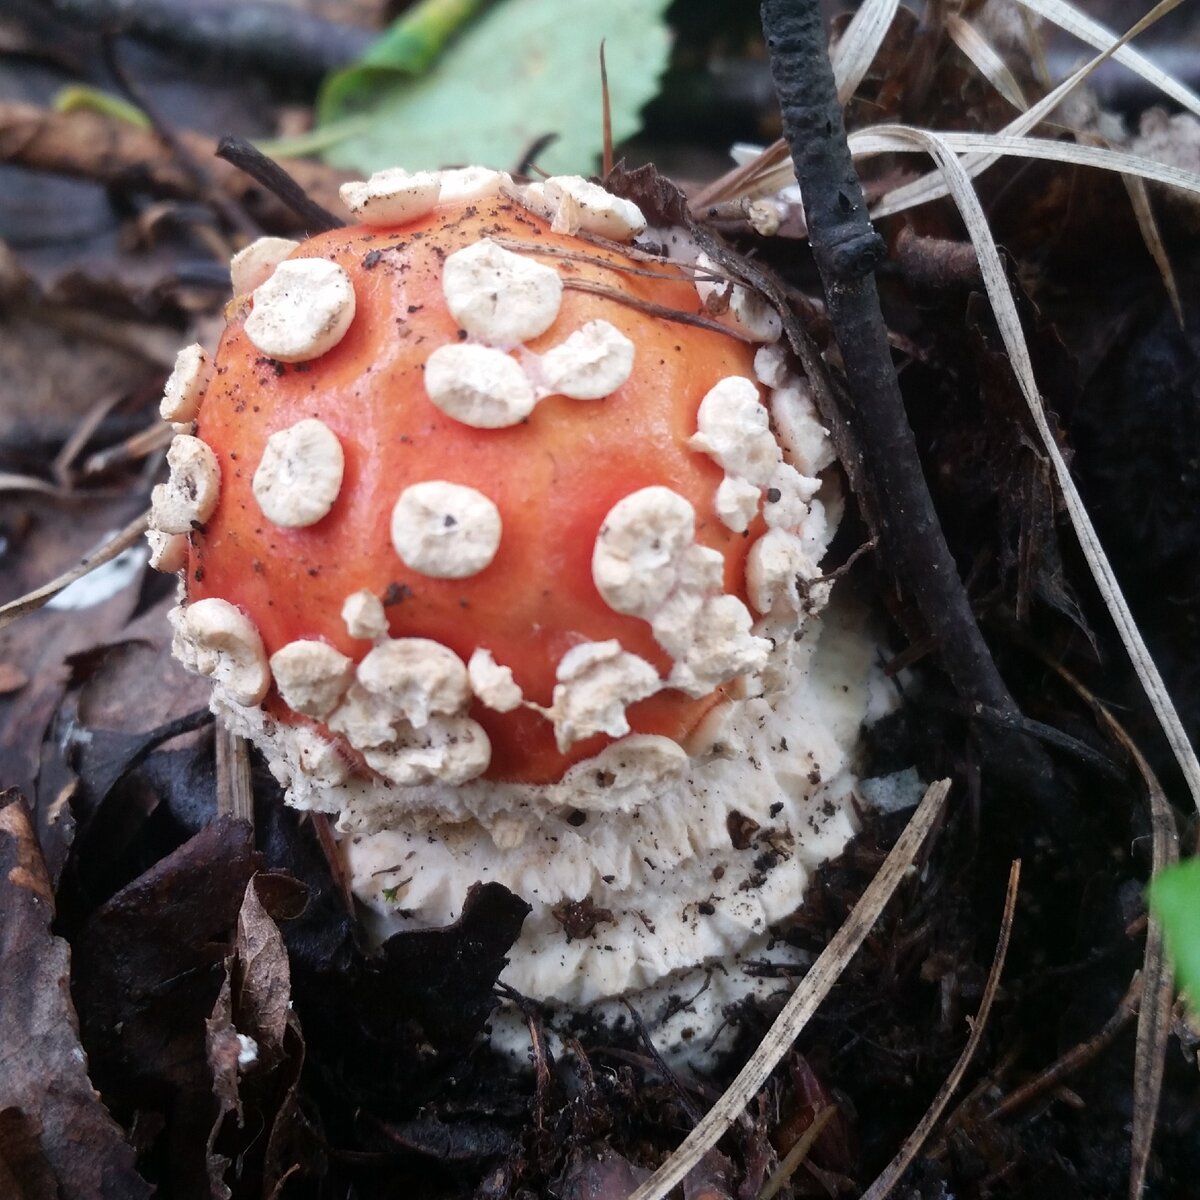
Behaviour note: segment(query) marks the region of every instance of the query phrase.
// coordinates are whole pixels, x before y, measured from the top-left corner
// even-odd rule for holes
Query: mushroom
[[[289,247],[272,243],[234,263],[242,287],[214,358],[186,350],[163,413],[192,421],[154,510],[156,562],[177,568],[187,535],[177,646],[185,664],[214,677],[213,710],[260,747],[293,806],[334,813],[353,886],[376,933],[453,921],[472,882],[497,879],[533,905],[504,977],[517,990],[569,1013],[639,991],[648,1003],[672,997],[662,1050],[679,1054],[720,1027],[722,1004],[767,987],[739,964],[767,954],[771,927],[799,905],[809,872],[853,834],[851,754],[869,696],[870,655],[860,637],[820,614],[830,594],[818,568],[840,510],[827,436],[757,297],[715,281],[681,232],[648,232],[637,206],[573,176],[519,188],[504,174],[474,168],[436,175],[391,171],[346,191],[364,222]],[[719,287],[727,291],[725,325],[712,319]]]

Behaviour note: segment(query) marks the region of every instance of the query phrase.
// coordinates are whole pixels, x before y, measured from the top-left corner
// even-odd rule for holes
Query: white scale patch
[[[233,294],[235,298],[249,294],[266,282],[281,263],[299,247],[299,243],[291,239],[267,236],[256,239],[233,256],[230,262],[230,271]]]
[[[668,488],[644,488],[619,501],[605,518],[593,550],[593,579],[602,597],[614,610],[648,619],[656,639],[676,660],[666,684],[698,697],[739,676],[758,672],[766,663],[770,643],[751,634],[752,618],[739,598],[721,593],[724,560],[718,551],[694,544],[695,513],[689,502]]]
[[[401,168],[389,168],[373,173],[366,182],[349,182],[342,185],[339,192],[341,199],[360,222],[375,227],[389,227],[406,224],[432,211],[439,201],[443,183],[438,173],[422,172],[411,173]]]
[[[220,491],[220,470],[214,453],[204,441],[189,434],[178,434],[173,439],[167,454],[169,477],[166,483],[155,486],[152,492],[150,526],[163,534],[185,534],[207,521],[217,507]]]
[[[174,368],[166,383],[160,406],[160,414],[164,420],[179,423],[187,423],[195,420],[201,399],[212,378],[213,364],[207,352],[198,344],[192,344],[179,351]]]
[[[536,404],[537,396],[533,385],[518,362],[503,351],[479,345],[451,343],[440,347],[431,353],[425,364],[424,381],[426,392],[431,402],[450,417],[474,428],[489,429],[509,427],[526,419]]]
[[[696,279],[696,289],[704,306],[715,319],[727,325],[755,341],[770,343],[777,341],[782,333],[782,322],[777,312],[764,298],[752,292],[742,285],[723,280],[720,267],[706,254],[700,253],[696,260],[696,268],[703,274],[717,277]]]
[[[508,172],[477,166],[447,169],[437,172],[441,186],[439,204],[460,203],[485,199],[497,195],[514,184]]]
[[[502,525],[499,511],[491,500],[476,489],[443,481],[429,481],[412,485],[403,491],[394,508],[391,523],[392,541],[398,555],[411,569],[435,578],[465,578],[478,573],[491,563],[499,547]]]
[[[523,703],[522,689],[516,684],[511,668],[498,664],[490,650],[481,647],[476,649],[466,665],[472,690],[481,703],[495,711],[503,713],[513,711]]]
[[[253,291],[253,310],[245,321],[245,335],[267,357],[283,362],[298,362],[314,359],[333,349],[344,337],[354,319],[356,300],[350,277],[338,264],[319,258],[293,258],[281,263],[264,283]]]
[[[354,674],[354,662],[328,644],[313,640],[298,640],[287,644],[270,657],[270,667],[277,687],[285,703],[296,712],[318,719],[326,717],[339,702]]]
[[[186,606],[173,609],[170,615],[175,631],[172,647],[173,654],[185,667],[195,673],[210,677],[223,686],[234,701],[244,706],[257,706],[270,688],[271,676],[262,639],[255,624],[235,606],[220,598],[205,598]]]
[[[340,492],[344,470],[344,454],[339,439],[322,421],[308,417],[269,436],[252,482],[253,494],[265,516],[276,525],[286,528],[306,528],[323,519],[330,511]]]
[[[374,641],[388,636],[389,624],[382,602],[370,591],[363,589],[348,595],[341,610],[341,616],[349,635],[354,638]]]
[[[572,235],[583,232],[618,241],[629,241],[646,229],[647,223],[640,209],[631,201],[614,195],[603,188],[578,176],[556,176],[546,179],[541,186],[541,195],[551,218],[553,232]]]
[[[501,347],[512,346],[544,333],[557,318],[561,303],[563,284],[558,272],[550,267],[505,249],[489,239],[483,239],[448,256],[443,268],[443,291],[449,311],[467,332],[484,342]]]
[[[654,666],[638,656],[623,650],[619,642],[614,639],[598,643],[584,643],[569,650],[559,662],[556,674],[558,680],[547,715],[554,725],[558,749],[565,752],[574,742],[602,733],[619,738],[630,732],[626,714],[626,705],[657,693],[663,685]]]
[[[410,787],[434,781],[450,784],[460,784],[481,775],[490,761],[490,743],[483,728],[464,715],[471,694],[467,669],[457,655],[439,643],[427,639],[411,638],[382,641],[360,662],[346,697],[328,719],[329,728],[344,735],[375,771],[390,781]]]
[[[593,320],[587,322],[565,340],[541,356],[538,365],[544,387],[549,393],[564,395],[576,400],[596,400],[610,395],[625,383],[632,372],[635,354],[634,342],[605,320]]]

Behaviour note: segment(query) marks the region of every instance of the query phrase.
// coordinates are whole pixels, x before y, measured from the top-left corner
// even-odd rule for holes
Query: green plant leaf
[[[404,76],[376,61],[359,67],[352,86],[338,85],[320,111],[321,122],[346,127],[347,133],[325,152],[330,163],[365,173],[395,165],[414,170],[469,164],[509,167],[542,135],[557,134],[554,143],[537,157],[539,166],[551,173],[589,173],[602,147],[602,106],[599,64],[599,45],[605,41],[614,141],[624,140],[638,130],[640,108],[654,95],[669,52],[669,34],[661,16],[670,0],[503,0],[493,4],[449,45],[434,70],[420,77]],[[348,122],[365,114],[369,120],[352,128]]]
[[[1168,950],[1174,963],[1180,988],[1188,993],[1193,1009],[1200,1011],[1200,859],[1192,858],[1160,873],[1152,879],[1149,890],[1150,906],[1155,916],[1162,922]]]
[[[421,0],[393,23],[387,31],[372,44],[358,64],[332,74],[323,84],[316,108],[318,124],[330,125],[370,107],[375,97],[405,76],[419,76],[428,71],[453,35],[474,16],[487,0]]]

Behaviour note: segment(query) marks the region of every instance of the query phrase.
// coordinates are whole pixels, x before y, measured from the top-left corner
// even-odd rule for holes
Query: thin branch
[[[1098,1033],[1088,1040],[1073,1047],[1047,1068],[1005,1096],[984,1114],[984,1120],[993,1121],[1009,1116],[1060,1084],[1064,1080],[1090,1062],[1112,1043],[1133,1018],[1138,1010],[1141,993],[1141,975],[1135,977],[1116,1009]]]
[[[142,514],[118,533],[106,544],[75,567],[39,588],[0,606],[0,629],[40,608],[71,584],[140,542],[148,526],[149,516],[148,512]]]
[[[636,299],[618,290],[584,280],[563,279],[563,288],[599,295],[656,317],[705,329],[722,334],[738,341],[754,344],[754,339],[716,321],[648,301]]]
[[[122,191],[144,192],[158,197],[191,199],[198,197],[195,182],[165,148],[155,132],[100,113],[80,110],[64,114],[27,104],[0,102],[0,162],[92,181]],[[216,141],[185,129],[177,134],[195,160],[210,163],[215,183],[271,232],[291,232],[304,227],[291,210],[250,177],[228,163],[215,159]],[[319,163],[293,159],[288,168],[304,190],[337,210],[337,187],[348,175]]]
[[[850,155],[833,73],[826,53],[818,0],[763,0],[762,17],[786,137],[801,190],[812,251],[822,281],[828,313],[845,368],[849,395],[849,420],[862,457],[860,483],[870,483],[868,514],[874,520],[882,554],[898,583],[910,597],[933,640],[937,659],[960,698],[970,705],[981,704],[1010,717],[1019,713],[984,641],[933,506],[893,366],[874,276],[886,249],[869,222],[865,200]],[[1002,734],[993,763],[1013,765],[1041,779],[1050,775],[1045,752],[1012,734]]]
[[[309,197],[304,190],[281,165],[262,153],[245,139],[226,135],[219,142],[216,151],[217,156],[233,165],[260,184],[300,219],[310,234],[329,231],[343,226],[343,221]]]

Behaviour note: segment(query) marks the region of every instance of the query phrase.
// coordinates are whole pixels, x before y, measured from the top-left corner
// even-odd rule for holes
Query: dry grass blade
[[[992,163],[1004,155],[1103,169],[1200,194],[1200,175],[1141,156],[1101,147],[1000,133],[937,133],[924,135],[936,138],[942,146],[956,154],[965,154],[984,149]],[[851,135],[849,143],[855,156],[860,158],[882,153],[905,153],[913,150],[912,128],[899,126],[877,126]],[[961,165],[968,176],[979,174],[964,161]]]
[[[1121,37],[1027,110],[1018,116],[993,137],[1020,137],[1035,127],[1057,109],[1064,99],[1107,59],[1117,53],[1126,42],[1147,28],[1179,4],[1182,0],[1163,0],[1140,19]],[[938,199],[949,193],[945,181],[935,172],[896,189],[887,195],[875,208],[872,215],[877,218],[903,211],[916,205]],[[991,166],[997,159],[993,154],[970,158],[964,165],[969,175],[974,176]]]
[[[1017,0],[1022,6],[1095,48],[1103,51],[1116,44],[1118,40],[1112,32],[1064,0]],[[1113,51],[1113,57],[1194,114],[1200,115],[1200,96],[1159,68],[1132,47],[1122,45]],[[1183,2],[1183,0],[1171,0],[1167,6],[1157,6],[1165,12]]]
[[[842,36],[829,52],[840,103],[845,104],[854,93],[872,64],[899,8],[899,0],[866,0],[855,13]],[[752,162],[740,165],[711,183],[694,197],[690,204],[691,212],[699,218],[709,206],[736,198],[750,199],[774,193],[794,182],[789,149],[782,138],[760,153]]]
[[[946,19],[946,30],[951,39],[963,54],[969,59],[1000,95],[1019,111],[1026,111],[1029,106],[1018,81],[1000,55],[969,21],[957,13],[949,13]]]
[[[229,815],[254,825],[253,793],[249,755],[246,741],[226,728],[218,721],[215,732],[216,794],[218,815]]]
[[[856,90],[872,64],[899,8],[899,0],[867,0],[858,9],[849,23],[843,35],[832,49],[830,55],[836,83],[839,102],[844,106]]]
[[[0,607],[0,629],[40,608],[69,586],[92,571],[113,559],[139,542],[148,527],[149,512],[141,515],[119,532],[106,544],[75,567],[43,586]]]
[[[1200,807],[1200,764],[1161,676],[1150,655],[1045,416],[1030,356],[1001,259],[967,172],[940,135],[896,126],[880,128],[882,133],[892,134],[931,154],[940,168],[977,252],[985,287],[1013,370],[1046,453],[1054,469],[1068,514],[1099,590],[1185,778],[1198,811]],[[1103,154],[1087,146],[1074,149]]]
[[[858,903],[805,976],[748,1062],[716,1103],[656,1173],[632,1193],[628,1200],[663,1200],[735,1122],[816,1011],[870,931],[912,863],[920,847],[940,815],[951,785],[948,779],[932,783],[903,832]]]
[[[830,1104],[814,1115],[811,1123],[788,1152],[782,1162],[763,1187],[758,1196],[758,1200],[772,1200],[784,1186],[805,1159],[823,1130],[837,1111],[837,1105]]]
[[[1144,1188],[1162,1086],[1168,1040],[1170,1036],[1174,988],[1173,970],[1166,955],[1162,925],[1151,914],[1148,919],[1141,981],[1143,994],[1139,1008],[1134,1069],[1134,1113],[1132,1127],[1129,1197],[1138,1200]],[[1152,869],[1156,875],[1179,860],[1178,835],[1173,810],[1152,768],[1128,733],[1101,701],[1061,666],[1055,669],[1089,703],[1113,737],[1129,754],[1144,782],[1151,823]]]
[[[1181,298],[1176,277],[1160,233],[1150,200],[1145,180],[1137,176],[1123,175],[1122,179],[1130,199],[1130,203],[1143,240],[1155,263],[1180,328],[1184,329],[1185,321]]]
[[[981,1041],[999,985],[1010,940],[1020,878],[1020,861],[1014,861],[1011,866],[997,947],[976,1017],[971,1022],[971,1031],[962,1053],[928,1109],[895,1157],[862,1196],[862,1200],[882,1200],[889,1195],[928,1138],[960,1083]]]

